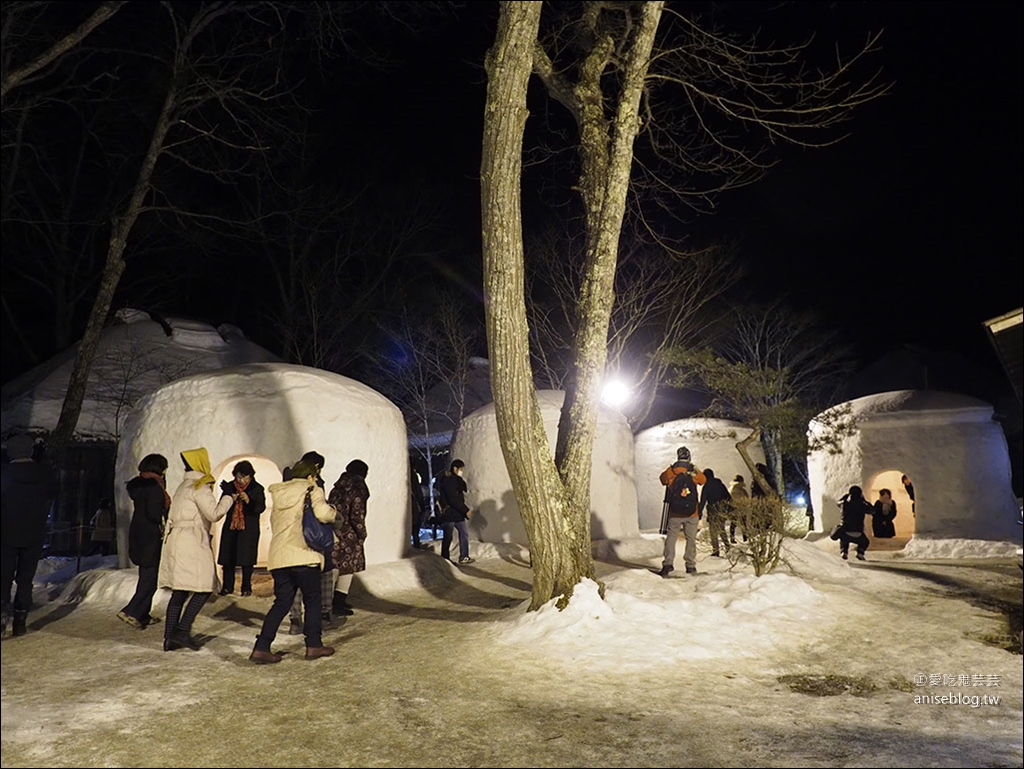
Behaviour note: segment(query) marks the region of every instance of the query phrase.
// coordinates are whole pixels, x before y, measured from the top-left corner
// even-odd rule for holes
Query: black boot
[[[24,636],[27,632],[27,611],[23,611],[15,610],[13,618],[13,636]]]
[[[336,591],[334,593],[332,609],[335,615],[342,616],[351,616],[354,612],[347,602],[347,593]]]

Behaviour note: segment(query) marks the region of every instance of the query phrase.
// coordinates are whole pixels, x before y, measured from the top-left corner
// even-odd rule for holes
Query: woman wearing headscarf
[[[158,571],[161,555],[163,533],[171,501],[166,489],[165,475],[168,465],[167,459],[159,454],[151,454],[144,457],[138,465],[139,475],[127,482],[126,487],[134,506],[129,532],[128,551],[129,558],[138,568],[138,577],[136,590],[131,600],[117,615],[120,619],[136,629],[143,629],[154,620],[150,613],[158,582]]]
[[[182,452],[181,456],[186,472],[183,480],[172,497],[159,572],[159,586],[173,590],[168,602],[164,633],[164,651],[170,651],[184,647],[198,651],[200,644],[191,634],[192,624],[213,591],[218,590],[218,580],[211,543],[211,525],[222,518],[237,500],[237,495],[224,496],[218,504],[213,491],[215,480],[210,471],[211,465],[205,447]]]
[[[257,560],[260,534],[260,516],[266,508],[264,488],[256,481],[254,468],[249,461],[243,460],[235,465],[232,471],[233,478],[221,484],[222,495],[233,498],[232,507],[224,522],[221,533],[218,562],[223,568],[223,585],[219,595],[228,595],[234,591],[236,565],[242,567],[241,596],[252,595],[252,575]]]

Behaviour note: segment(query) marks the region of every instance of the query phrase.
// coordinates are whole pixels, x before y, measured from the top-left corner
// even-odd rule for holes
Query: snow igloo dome
[[[859,485],[869,503],[877,501],[881,487],[890,489],[897,506],[896,535],[941,539],[1019,540],[1018,507],[1012,490],[1010,461],[1005,436],[999,424],[992,419],[993,407],[980,399],[946,392],[915,390],[900,390],[862,397],[833,407],[811,421],[808,432],[811,448],[808,458],[810,492],[820,530],[827,530],[840,520],[840,501],[852,485]],[[853,431],[836,431],[834,421],[854,423]],[[913,502],[901,481],[906,474],[914,490]]]
[[[498,437],[495,407],[493,402],[464,417],[459,426],[452,448],[452,457],[465,461],[465,477],[468,488],[467,503],[475,512],[468,522],[471,536],[485,542],[509,542],[527,544],[527,536],[505,464]],[[591,536],[596,540],[637,536],[637,499],[634,478],[633,437],[623,414],[603,406],[598,414],[591,475]],[[537,392],[545,432],[553,452],[565,392],[545,390]]]
[[[289,364],[261,363],[221,369],[173,381],[142,399],[130,413],[118,447],[115,475],[119,552],[126,567],[127,534],[132,508],[124,483],[136,476],[138,463],[146,454],[159,453],[168,459],[167,488],[171,495],[185,476],[179,452],[205,446],[217,481],[228,478],[236,461],[247,458],[256,468],[256,479],[266,488],[282,479],[281,472],[310,450],[326,457],[322,474],[327,494],[348,463],[358,457],[369,465],[366,555],[367,564],[396,561],[405,553],[410,523],[406,424],[398,408],[380,393],[357,381],[319,369]],[[268,492],[268,508],[260,529],[269,535],[269,518],[272,501]],[[260,550],[263,555],[270,540],[261,536]]]
[[[635,439],[635,458],[640,530],[657,530],[661,524],[665,491],[658,478],[663,470],[676,461],[678,447],[685,446],[690,450],[692,460],[700,469],[711,468],[727,488],[736,474],[743,475],[748,487],[751,481],[750,472],[736,448],[736,444],[751,434],[751,428],[733,420],[707,418],[688,418],[663,423],[639,432]],[[748,450],[755,464],[765,462],[763,449],[760,442],[753,442]]]

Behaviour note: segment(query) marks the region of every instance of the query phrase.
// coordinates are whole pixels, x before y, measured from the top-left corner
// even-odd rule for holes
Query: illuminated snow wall
[[[901,518],[910,513],[910,503],[899,483],[890,484],[906,473],[914,484],[916,502],[915,537],[994,540],[1021,539],[1018,510],[1011,483],[1011,468],[1003,429],[992,419],[993,407],[981,400],[957,394],[916,390],[900,390],[862,397],[833,408],[848,409],[857,427],[852,435],[837,438],[840,454],[819,450],[810,452],[808,462],[811,492],[818,530],[828,530],[840,519],[839,501],[852,485],[860,485],[872,504],[882,483],[893,489],[897,505],[897,532],[907,524]],[[828,431],[821,415],[810,423],[809,433],[812,443]]]
[[[115,477],[119,546],[123,566],[127,566],[127,533],[132,508],[124,484],[137,474],[137,463],[148,453],[161,453],[169,460],[168,488],[172,495],[184,475],[179,453],[189,448],[206,447],[218,480],[228,476],[234,463],[242,458],[261,458],[254,463],[260,483],[266,487],[280,480],[280,471],[311,449],[326,457],[323,473],[328,493],[350,460],[360,458],[369,465],[368,539],[365,544],[367,565],[399,560],[407,548],[410,524],[407,435],[402,414],[388,399],[360,382],[320,369],[270,362],[223,369],[174,381],[144,398],[130,414],[118,450]],[[260,552],[264,555],[270,542],[268,511],[262,530]]]
[[[471,536],[482,541],[527,543],[526,533],[500,448],[493,402],[463,418],[456,433],[451,456],[466,462],[465,477],[468,487],[467,504],[477,512],[468,522]],[[637,536],[637,499],[634,478],[633,438],[625,417],[616,411],[602,406],[598,415],[591,481],[591,535],[594,540]],[[553,452],[564,394],[560,391],[538,391],[538,396],[546,435]]]

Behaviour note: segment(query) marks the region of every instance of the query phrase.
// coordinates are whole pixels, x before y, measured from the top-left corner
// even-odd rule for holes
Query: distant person
[[[166,490],[165,474],[168,467],[168,460],[160,454],[148,454],[138,464],[139,475],[127,482],[126,487],[133,504],[133,509],[128,538],[128,558],[139,568],[136,590],[129,602],[117,615],[120,619],[136,629],[143,629],[155,621],[151,614],[152,604],[158,585],[158,573],[165,527],[171,499]]]
[[[216,479],[212,476],[209,457],[206,448],[197,448],[180,453],[185,471],[184,478],[172,496],[167,522],[167,529],[159,566],[159,585],[172,591],[167,607],[164,630],[164,652],[184,648],[199,650],[200,644],[191,634],[192,625],[212,593],[219,588],[216,566],[211,544],[211,525],[222,519],[239,495],[223,496],[218,504],[213,488]]]
[[[333,547],[322,552],[324,560],[321,572],[321,618],[322,628],[330,628],[332,624],[331,618],[332,598],[336,573],[332,559]],[[303,607],[304,603],[304,597],[300,590],[296,595],[289,613],[290,619],[289,635],[302,635],[304,631]],[[326,484],[322,477],[322,473],[326,460],[323,455],[315,451],[308,451],[298,461],[313,465],[316,469],[315,483],[324,493],[326,498]],[[283,474],[283,480],[287,481],[292,479],[290,468],[286,468]]]
[[[454,459],[448,470],[440,480],[440,503],[443,528],[442,550],[440,555],[450,561],[450,549],[454,531],[458,530],[460,554],[458,564],[463,565],[472,563],[476,560],[469,555],[469,543],[468,520],[472,513],[465,501],[465,493],[469,490],[463,477],[465,464],[461,459]]]
[[[222,481],[221,490],[223,496],[230,496],[234,501],[222,527],[218,562],[223,568],[223,585],[218,594],[223,595],[231,594],[234,590],[236,568],[241,567],[241,596],[246,597],[252,595],[252,576],[258,557],[260,533],[260,517],[266,508],[264,487],[256,481],[254,468],[249,461],[244,460],[235,464],[232,470],[232,480]]]
[[[113,503],[108,497],[100,500],[98,507],[89,523],[92,528],[91,539],[91,554],[106,556],[114,552],[114,546],[116,534]]]
[[[769,491],[775,493],[774,489],[763,489],[756,475],[752,480],[750,495],[753,498],[765,497],[769,495]],[[771,484],[770,471],[766,465],[758,462],[755,466],[759,474],[764,478],[766,483]]]
[[[730,541],[733,545],[737,543],[736,534],[737,526],[737,522],[740,516],[735,502],[741,499],[749,499],[750,495],[742,475],[737,474],[730,485],[729,490],[731,498],[735,503],[731,505],[730,524],[729,532],[730,534]],[[743,541],[749,541],[745,529],[741,532]]]
[[[873,505],[872,523],[873,537],[878,538],[892,538],[896,536],[894,525],[894,520],[897,514],[897,508],[890,489],[884,488],[879,491],[879,498]]]
[[[422,482],[417,471],[410,469],[411,534],[412,538],[412,546],[416,549],[425,549],[427,546],[421,542],[420,532],[427,522],[427,504],[422,494]]]
[[[700,494],[700,501],[698,507],[698,520],[706,513],[709,532],[712,545],[712,557],[721,557],[720,540],[726,552],[730,549],[730,543],[726,530],[726,523],[730,508],[731,495],[724,483],[715,476],[713,469],[705,468],[703,472],[706,481]]]
[[[271,517],[272,536],[267,564],[274,581],[274,601],[266,616],[248,660],[258,664],[271,664],[281,662],[282,654],[272,652],[272,645],[281,623],[288,614],[297,594],[301,590],[304,606],[305,658],[309,660],[334,655],[334,648],[322,644],[321,585],[324,554],[308,547],[303,532],[303,510],[308,495],[316,518],[323,523],[333,522],[335,511],[327,502],[322,489],[317,483],[318,469],[314,462],[300,460],[291,469],[291,480],[273,484],[268,489],[274,502]]]
[[[48,517],[59,488],[57,474],[49,465],[34,459],[35,441],[30,435],[8,437],[7,444],[8,462],[3,464],[0,470],[0,570],[2,581],[2,635],[6,636],[8,625],[13,615],[13,636],[24,636],[27,632],[27,617],[32,607],[33,580],[44,548],[48,526]],[[16,587],[12,611],[11,590],[16,582]]]
[[[684,446],[677,449],[677,461],[664,470],[659,477],[660,481],[666,488],[668,507],[668,519],[662,566],[659,575],[666,578],[674,569],[674,560],[677,542],[681,530],[686,540],[684,559],[687,574],[696,574],[696,540],[699,526],[698,497],[697,486],[706,483],[706,476],[693,466],[689,449]]]
[[[353,614],[348,598],[354,574],[366,569],[364,546],[367,535],[366,523],[367,503],[370,493],[365,480],[368,473],[368,465],[361,460],[357,459],[348,463],[345,470],[335,483],[328,499],[329,504],[337,510],[334,521],[335,545],[331,558],[338,572],[332,603],[332,611],[339,616],[349,616]],[[330,621],[330,612],[326,617]]]
[[[915,493],[913,484],[907,475],[903,474],[901,477],[901,481],[911,501],[912,516],[913,514],[916,518],[916,510]]]
[[[864,531],[864,516],[872,513],[873,507],[864,499],[861,487],[855,485],[850,487],[849,491],[841,500],[841,528],[839,534],[842,560],[847,560],[850,544],[857,545],[856,556],[858,560],[866,560],[865,553],[869,545],[869,540]]]

